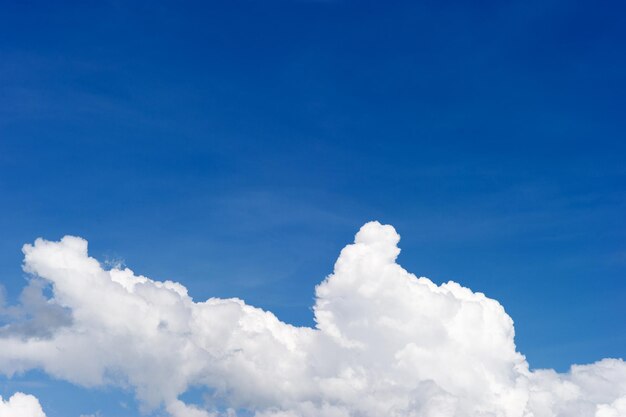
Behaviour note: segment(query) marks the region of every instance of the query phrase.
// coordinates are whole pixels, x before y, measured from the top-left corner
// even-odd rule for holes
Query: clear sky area
[[[0,278],[3,288],[3,323],[7,326],[31,277],[24,272],[22,246],[40,237],[54,242],[69,234],[89,241],[89,254],[107,268],[123,265],[152,280],[182,283],[194,301],[237,297],[291,325],[314,327],[315,287],[331,273],[340,252],[369,220],[392,225],[400,236],[400,266],[439,285],[452,280],[499,302],[514,322],[516,349],[526,357],[531,369],[552,368],[564,373],[573,365],[626,356],[626,6],[623,2],[550,1],[451,1],[238,0],[197,2],[102,2],[0,1]],[[142,406],[133,384],[84,384],[38,367],[0,378],[0,393],[5,400],[17,391],[37,395],[48,417],[193,415]],[[200,405],[207,390],[193,386],[180,398]],[[41,293],[48,298],[53,291],[44,281]]]

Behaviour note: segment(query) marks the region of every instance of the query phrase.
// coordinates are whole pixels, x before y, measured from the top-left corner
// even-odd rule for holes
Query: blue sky
[[[20,247],[38,237],[55,240],[69,233],[90,241],[90,253],[100,260],[121,261],[140,274],[184,283],[195,300],[236,296],[276,314],[282,321],[312,326],[313,287],[329,274],[339,252],[369,219],[394,225],[402,237],[399,262],[408,270],[441,283],[451,279],[500,301],[515,321],[517,347],[533,366],[566,370],[570,364],[626,355],[626,117],[626,9],[623,4],[555,1],[477,2],[270,1],[214,2],[3,2],[0,23],[0,274],[8,301],[14,303],[25,284]],[[104,397],[129,404],[115,415],[137,415],[132,396],[112,388],[87,390],[31,373],[0,383],[4,395],[28,385],[47,403],[51,417],[107,410],[96,404]],[[65,405],[58,393],[81,397],[77,404]]]

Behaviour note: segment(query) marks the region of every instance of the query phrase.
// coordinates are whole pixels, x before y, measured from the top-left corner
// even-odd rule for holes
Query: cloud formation
[[[36,397],[19,392],[13,394],[6,402],[0,395],[0,417],[46,417],[37,398]]]
[[[590,365],[574,366],[564,375],[551,370],[530,371],[526,358],[515,349],[513,322],[498,302],[453,282],[438,285],[409,273],[397,264],[399,236],[393,227],[372,221],[361,228],[352,244],[342,250],[332,274],[316,287],[315,328],[295,327],[277,319],[272,313],[245,304],[242,300],[213,298],[195,303],[182,285],[171,281],[159,282],[134,273],[131,269],[105,268],[88,254],[86,240],[68,235],[57,243],[40,239],[24,248],[24,270],[52,285],[52,297],[45,301],[46,306],[71,315],[49,333],[3,331],[0,335],[0,371],[8,375],[35,368],[82,386],[113,385],[132,388],[146,411],[163,407],[172,417],[210,417],[248,410],[258,417],[611,417],[626,415],[626,363],[620,359],[606,359]],[[179,399],[191,387],[207,388],[206,404],[188,405]]]
[[[71,311],[47,299],[44,294],[45,281],[38,279],[31,279],[27,287],[25,287],[20,296],[20,304],[16,306],[5,306],[4,303],[0,303],[0,323],[7,323],[0,328],[0,337],[8,336],[12,335],[26,338],[35,337],[51,337],[57,328],[71,324]]]

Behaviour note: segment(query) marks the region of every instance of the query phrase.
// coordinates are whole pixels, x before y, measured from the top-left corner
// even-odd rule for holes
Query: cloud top
[[[86,240],[68,235],[56,243],[40,239],[24,248],[24,270],[52,285],[52,297],[44,302],[58,311],[69,312],[71,317],[49,334],[13,330],[0,333],[0,370],[8,375],[34,368],[83,386],[114,385],[132,388],[147,411],[162,407],[173,417],[202,417],[236,414],[236,410],[247,410],[259,417],[357,417],[588,417],[623,417],[626,404],[626,365],[621,359],[606,359],[591,365],[575,366],[565,375],[551,370],[530,371],[525,358],[515,348],[513,322],[498,302],[451,281],[440,286],[410,273],[397,264],[399,236],[393,227],[370,221],[357,233],[354,243],[343,248],[332,273],[317,286],[314,310],[316,328],[294,327],[277,319],[272,313],[248,305],[241,300],[212,298],[196,303],[180,283],[154,281],[127,268],[106,269],[88,254]],[[207,388],[207,403],[199,405],[184,404],[179,398],[190,386]]]
[[[33,396],[19,392],[14,394],[5,402],[0,395],[0,417],[46,417],[37,398]]]

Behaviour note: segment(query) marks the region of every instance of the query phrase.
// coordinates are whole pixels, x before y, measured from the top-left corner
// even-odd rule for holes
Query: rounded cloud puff
[[[45,413],[43,411],[37,398],[36,397],[19,392],[17,392],[6,401],[4,401],[0,395],[0,417],[45,417]]]
[[[626,365],[622,360],[608,359],[589,365],[572,367],[570,372],[562,375],[551,370],[530,371],[525,358],[515,348],[513,322],[498,302],[453,282],[438,286],[428,279],[416,277],[397,264],[399,236],[392,226],[371,222],[363,226],[352,243],[342,250],[332,274],[316,287],[315,328],[295,327],[278,320],[273,314],[248,305],[238,299],[212,299],[194,303],[181,283],[155,281],[133,273],[130,269],[106,269],[88,254],[85,239],[67,236],[57,243],[38,239],[34,245],[24,245],[24,270],[52,284],[53,297],[47,301],[71,316],[46,337],[0,332],[0,370],[8,375],[37,367],[54,376],[85,386],[110,384],[133,388],[146,410],[162,407],[174,417],[203,417],[234,414],[245,409],[260,417],[336,417],[345,416],[374,417],[610,417],[623,415],[626,401]],[[178,398],[191,386],[205,386],[211,393],[203,406],[185,404]]]

